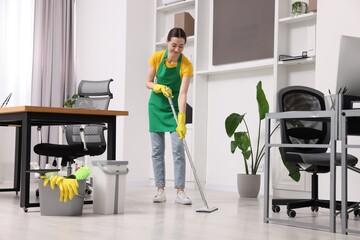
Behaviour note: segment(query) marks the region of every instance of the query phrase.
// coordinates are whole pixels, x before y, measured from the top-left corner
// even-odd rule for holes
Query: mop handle
[[[185,150],[192,168],[193,174],[195,178],[200,194],[204,203],[206,207],[207,209],[208,207],[208,205],[204,194],[199,180],[197,174],[194,163],[193,162],[185,138],[183,138],[183,142]],[[178,124],[178,122],[175,109],[173,105],[173,102],[171,97],[168,97],[168,100],[172,110],[174,118],[177,124]]]

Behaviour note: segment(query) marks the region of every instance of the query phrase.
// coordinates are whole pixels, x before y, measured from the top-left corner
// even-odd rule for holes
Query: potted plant
[[[259,116],[257,138],[255,148],[251,142],[250,131],[247,123],[245,119],[246,114],[232,113],[225,119],[225,127],[227,135],[231,138],[231,152],[235,153],[236,149],[242,150],[241,151],[245,167],[245,174],[238,174],[238,190],[241,197],[257,197],[260,189],[260,175],[257,174],[261,161],[264,157],[265,153],[265,144],[260,145],[261,131],[261,125],[262,121],[265,117],[265,114],[269,112],[269,105],[262,87],[262,83],[260,80],[255,88],[257,89],[256,96],[258,107],[258,112]],[[240,125],[243,125],[242,130],[237,130]],[[280,126],[278,125],[273,130],[271,134]]]
[[[74,94],[66,100],[64,102],[64,104],[63,102],[64,107],[72,108],[76,101],[76,100],[79,96],[78,94]]]
[[[259,116],[258,123],[258,129],[256,143],[256,147],[254,148],[251,142],[250,132],[245,117],[246,114],[231,113],[225,120],[225,127],[227,135],[232,138],[231,145],[231,152],[235,153],[236,149],[240,149],[241,151],[245,167],[245,174],[238,173],[237,177],[238,185],[237,185],[239,193],[241,197],[257,197],[260,187],[260,175],[257,174],[261,162],[265,155],[265,144],[260,144],[261,132],[261,127],[262,121],[267,113],[269,112],[269,105],[262,87],[262,83],[260,80],[255,88],[257,89],[256,96],[258,107],[258,112]],[[279,147],[280,156],[284,165],[287,169],[289,173],[289,177],[298,182],[300,179],[300,174],[299,170],[285,160],[283,150]],[[236,131],[241,123],[243,123],[245,130]],[[277,124],[271,132],[270,135],[271,136],[281,124]]]
[[[297,1],[295,2],[291,5],[292,7],[292,13],[294,16],[306,13],[308,8],[308,7],[307,3],[301,1]]]

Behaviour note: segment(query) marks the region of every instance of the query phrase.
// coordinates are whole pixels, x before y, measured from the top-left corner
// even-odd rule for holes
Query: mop
[[[197,174],[196,170],[189,151],[185,138],[183,138],[183,142],[184,148],[191,166],[196,182],[198,188],[202,199],[205,206],[196,210],[196,212],[199,212],[210,213],[217,210],[219,209],[217,207],[213,207],[209,208],[203,191],[199,180]],[[176,123],[178,124],[178,122],[172,99],[171,97],[168,97],[168,100],[172,110]]]

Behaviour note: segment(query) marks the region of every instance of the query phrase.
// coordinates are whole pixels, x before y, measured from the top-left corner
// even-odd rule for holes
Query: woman
[[[150,65],[146,79],[146,87],[153,90],[150,97],[148,106],[149,116],[149,128],[151,139],[153,168],[157,189],[157,193],[152,202],[159,203],[166,201],[164,187],[165,189],[165,163],[164,158],[165,144],[164,133],[169,131],[171,136],[174,170],[176,195],[175,202],[180,204],[189,205],[192,203],[184,191],[185,185],[185,157],[182,139],[186,136],[185,117],[187,92],[193,72],[192,63],[182,53],[186,43],[186,35],[183,29],[179,28],[174,28],[169,31],[167,38],[167,50],[158,51],[153,54],[149,60]],[[177,115],[178,124],[176,124],[168,98],[172,98]]]

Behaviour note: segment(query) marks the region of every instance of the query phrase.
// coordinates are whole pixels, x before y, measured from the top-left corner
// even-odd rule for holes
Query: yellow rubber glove
[[[166,98],[170,97],[174,97],[172,95],[172,90],[168,87],[164,85],[160,84],[155,84],[153,88],[153,91],[156,93],[161,93],[159,92],[163,93],[163,94]]]
[[[59,200],[61,203],[64,199],[64,188],[62,180],[61,183],[60,181],[58,185],[60,194]]]
[[[180,113],[179,111],[178,116],[178,125],[176,129],[177,134],[178,132],[179,137],[178,139],[180,140],[184,138],[185,138],[186,132],[185,121],[186,123],[186,114],[184,113]]]
[[[40,176],[40,177],[43,181],[43,185],[45,188],[50,181],[50,179],[45,176]]]
[[[62,195],[62,197],[64,202],[66,203],[69,197],[69,192],[68,188],[66,184],[67,184],[65,180],[67,179],[64,179],[60,184],[62,187],[60,194],[60,200]],[[60,186],[59,187],[60,189]]]
[[[60,181],[63,177],[58,175],[54,175],[50,177],[50,183],[51,189],[54,189],[57,183],[57,181]]]
[[[66,188],[68,193],[68,197],[71,201],[75,195],[78,195],[78,186],[79,188],[78,181],[76,179],[72,179],[68,178],[63,180],[63,184],[64,188]]]

